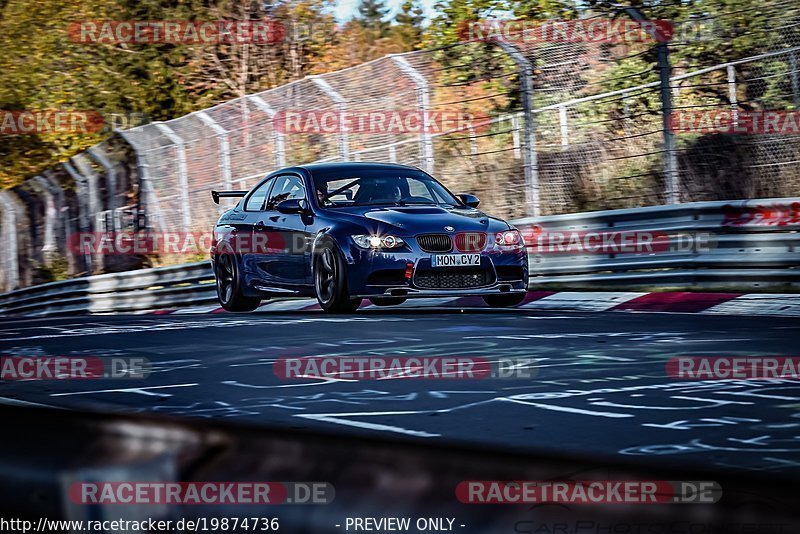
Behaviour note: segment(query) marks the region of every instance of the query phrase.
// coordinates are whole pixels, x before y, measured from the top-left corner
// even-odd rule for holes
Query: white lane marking
[[[717,304],[700,313],[719,315],[763,315],[786,316],[800,316],[800,295],[796,294],[745,294],[723,303]]]
[[[322,378],[308,376],[310,377],[302,377],[311,379],[314,378],[320,379],[320,381],[308,382],[301,382],[288,384],[274,385],[259,385],[242,383],[234,380],[222,381],[221,383],[225,385],[254,389],[272,389],[289,388],[325,385],[332,383],[345,382],[356,382],[359,380],[353,379],[346,379],[327,377]]]
[[[341,417],[364,416],[401,415],[413,415],[421,413],[416,411],[402,411],[398,412],[374,412],[327,414],[297,414],[293,417],[298,417],[348,426],[371,430],[385,431],[418,437],[439,437],[442,435],[422,431],[418,431],[390,425],[371,423],[363,421],[344,419]]]
[[[576,320],[591,320],[594,318],[591,316],[565,316],[555,315],[549,316],[535,315],[526,315],[521,318],[536,320],[540,320],[561,319],[559,320],[567,319],[575,321]]]
[[[456,301],[461,297],[454,298],[449,297],[445,298],[412,298],[401,304],[387,309],[400,307],[403,308],[428,307],[426,306],[435,307],[439,307],[446,306]]]
[[[439,414],[448,413],[488,404],[501,399],[488,399],[460,405],[449,408],[430,410],[417,410],[386,412],[365,412],[343,413],[309,414],[297,414],[293,417],[298,417],[367,429],[392,432],[421,437],[439,437],[442,435],[416,430],[412,430],[397,426],[344,419],[346,417],[363,417],[393,415],[421,415],[434,413]],[[438,398],[447,398],[447,393],[476,393],[464,391],[440,391]],[[416,398],[415,392],[410,398]]]
[[[503,397],[505,398],[498,398],[498,400],[531,406],[547,410],[571,413],[612,418],[629,418],[635,415],[618,413],[587,410],[569,407],[538,403]]]
[[[559,292],[525,304],[519,308],[528,309],[575,309],[583,311],[606,311],[618,305],[648,294],[647,292]]]
[[[180,308],[171,313],[171,315],[196,314],[201,314],[210,313],[221,308],[218,304],[213,306],[197,306],[184,308]]]
[[[176,384],[170,385],[126,388],[98,390],[82,391],[76,392],[56,393],[49,395],[53,397],[81,395],[101,393],[133,393],[148,396],[160,396],[165,397],[172,396],[172,394],[152,392],[150,390],[171,388],[190,387],[200,385],[197,383],[189,383],[185,384]]]
[[[66,337],[88,336],[151,332],[204,328],[249,327],[266,325],[283,326],[321,322],[329,323],[356,322],[413,322],[414,318],[406,318],[386,316],[376,317],[369,317],[351,316],[343,317],[327,316],[323,314],[309,314],[298,317],[268,318],[263,315],[253,315],[242,318],[226,317],[220,313],[193,320],[143,320],[137,323],[118,324],[110,323],[105,324],[97,323],[76,324],[74,328],[66,330],[58,330],[57,333],[21,336],[8,338],[2,341],[17,341]]]
[[[4,397],[0,397],[0,404],[3,404],[17,406],[31,406],[48,408],[52,408],[62,410],[67,409],[62,407],[50,405],[34,402],[17,399],[12,399]]]
[[[298,311],[317,303],[317,299],[297,299],[295,300],[287,300],[271,302],[267,302],[258,307],[256,311]]]

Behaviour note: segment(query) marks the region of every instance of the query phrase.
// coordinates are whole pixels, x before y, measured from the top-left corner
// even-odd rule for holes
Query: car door
[[[246,196],[242,204],[241,220],[236,241],[238,245],[236,250],[242,260],[243,273],[244,281],[247,287],[251,287],[263,284],[256,263],[258,259],[258,251],[253,244],[253,232],[255,227],[263,217],[265,208],[270,190],[276,180],[273,176],[265,179]]]
[[[292,172],[276,176],[260,218],[253,227],[253,242],[267,247],[257,246],[255,265],[260,279],[270,287],[291,290],[298,290],[310,283],[310,268],[306,259],[306,251],[308,239],[305,216],[298,214],[284,214],[277,211],[277,205],[281,202],[292,199],[307,200],[305,184],[302,177]]]

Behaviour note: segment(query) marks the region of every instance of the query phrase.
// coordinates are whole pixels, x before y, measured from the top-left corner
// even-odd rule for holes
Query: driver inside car
[[[369,191],[363,190],[359,190],[357,203],[366,203],[370,204],[385,203],[392,203],[399,202],[403,197],[401,189],[397,183],[386,181],[375,182]]]
[[[330,203],[325,197],[328,195],[327,182],[315,182],[317,198],[320,206],[324,206]]]

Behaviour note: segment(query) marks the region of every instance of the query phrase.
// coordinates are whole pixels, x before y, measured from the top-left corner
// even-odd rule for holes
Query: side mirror
[[[308,212],[308,205],[305,199],[287,199],[277,204],[276,209],[279,212],[283,214],[299,214]]]
[[[463,204],[469,207],[476,208],[480,205],[480,200],[476,196],[469,194],[460,194],[456,196]]]

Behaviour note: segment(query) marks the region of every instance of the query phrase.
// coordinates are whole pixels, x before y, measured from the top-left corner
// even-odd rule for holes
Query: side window
[[[276,178],[275,186],[272,190],[266,206],[266,210],[274,210],[279,203],[289,199],[301,199],[305,198],[305,190],[302,179],[296,175],[283,175]]]
[[[271,178],[259,186],[250,196],[247,200],[245,206],[245,211],[258,211],[262,210],[271,185],[276,179]]]

